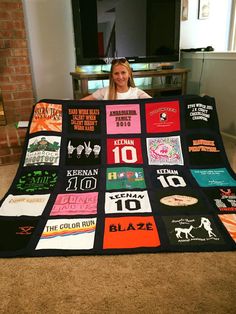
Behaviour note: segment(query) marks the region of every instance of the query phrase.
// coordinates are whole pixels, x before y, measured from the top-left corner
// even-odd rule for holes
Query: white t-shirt
[[[121,93],[117,92],[117,99],[140,99],[151,98],[151,96],[146,93],[142,90],[136,87],[130,87],[128,91],[123,93]],[[92,96],[98,100],[108,100],[109,87],[105,87],[95,91],[92,95]]]

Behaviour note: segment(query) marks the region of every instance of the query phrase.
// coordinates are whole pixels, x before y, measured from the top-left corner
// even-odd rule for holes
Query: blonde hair
[[[125,67],[127,69],[129,76],[128,83],[128,87],[135,87],[132,70],[129,63],[128,62],[125,58],[120,58],[122,59],[115,59],[112,61],[109,78],[109,90],[108,99],[112,100],[117,99],[117,88],[115,83],[113,79],[113,75],[114,69],[117,65],[121,65]]]

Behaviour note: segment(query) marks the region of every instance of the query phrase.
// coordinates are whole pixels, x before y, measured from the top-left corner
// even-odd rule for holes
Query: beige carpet
[[[145,314],[168,313],[215,313],[236,313],[235,293],[236,289],[236,252],[212,252],[208,253],[182,253],[144,254],[109,256],[48,257],[42,258],[22,258],[0,259],[0,289],[1,293],[0,308],[0,314],[23,313],[89,313],[141,313]],[[0,166],[0,198],[5,194],[13,179],[18,165]],[[235,161],[235,144],[232,144],[229,158]]]

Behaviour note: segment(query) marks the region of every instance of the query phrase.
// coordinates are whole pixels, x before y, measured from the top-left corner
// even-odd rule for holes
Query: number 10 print
[[[121,138],[117,139],[111,138],[113,139],[107,139],[107,160],[108,164],[138,164],[143,163],[142,155],[141,150],[141,143],[140,138]]]

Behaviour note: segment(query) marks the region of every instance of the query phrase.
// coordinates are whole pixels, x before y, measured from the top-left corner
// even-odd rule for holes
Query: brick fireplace
[[[32,78],[29,57],[28,45],[24,19],[23,5],[21,0],[1,0],[0,3],[0,89],[2,96],[7,124],[15,123],[20,120],[28,120],[35,100],[34,98],[32,84]]]
[[[20,159],[22,147],[24,142],[25,134],[27,129],[17,129],[14,124],[21,120],[28,120],[32,110],[32,106],[35,102],[33,92],[31,71],[28,47],[27,37],[24,20],[23,4],[21,0],[1,0],[0,3],[0,85],[1,107],[1,124],[7,124],[0,127],[0,164],[7,164],[16,162]]]

